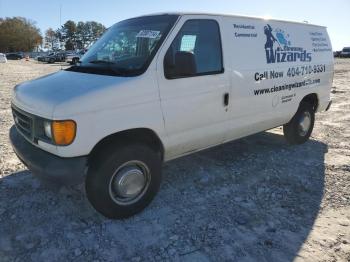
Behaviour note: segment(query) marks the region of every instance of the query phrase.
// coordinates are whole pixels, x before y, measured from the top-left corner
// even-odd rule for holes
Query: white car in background
[[[7,63],[7,59],[5,54],[1,53],[0,54],[0,63]]]
[[[77,63],[83,55],[85,52],[83,49],[82,51],[76,52],[68,52],[66,55],[66,62],[73,65]]]

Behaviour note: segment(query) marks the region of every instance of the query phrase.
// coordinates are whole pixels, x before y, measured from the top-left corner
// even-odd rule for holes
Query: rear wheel
[[[86,191],[88,199],[94,208],[108,218],[125,218],[133,215],[141,211],[148,205],[159,190],[161,179],[161,160],[158,154],[146,145],[126,145],[116,149],[110,148],[93,159],[89,168],[86,180]]]
[[[297,112],[294,116],[290,121],[290,122],[284,125],[283,126],[284,135],[287,141],[291,144],[301,144],[306,142],[309,138],[312,132],[314,124],[315,118],[315,113],[312,105],[305,102],[301,102]]]

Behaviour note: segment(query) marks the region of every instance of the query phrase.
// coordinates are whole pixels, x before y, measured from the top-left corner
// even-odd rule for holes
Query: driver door
[[[171,158],[223,142],[225,133],[225,125],[228,118],[230,84],[228,77],[225,73],[221,42],[219,19],[204,16],[182,17],[164,45],[158,57],[157,66],[157,71],[161,103],[168,140],[168,151],[167,155]]]

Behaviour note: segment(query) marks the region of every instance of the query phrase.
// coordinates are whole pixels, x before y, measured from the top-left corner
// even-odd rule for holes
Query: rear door
[[[157,66],[157,71],[161,103],[164,116],[165,126],[169,141],[167,146],[169,158],[220,143],[224,140],[225,124],[228,118],[228,106],[229,80],[225,72],[220,29],[220,19],[212,16],[182,16],[163,46],[158,57]]]

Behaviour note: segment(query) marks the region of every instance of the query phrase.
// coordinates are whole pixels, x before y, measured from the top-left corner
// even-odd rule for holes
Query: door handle
[[[224,106],[228,106],[229,104],[229,93],[225,93],[224,96],[223,101],[224,99],[223,103],[224,101]]]

